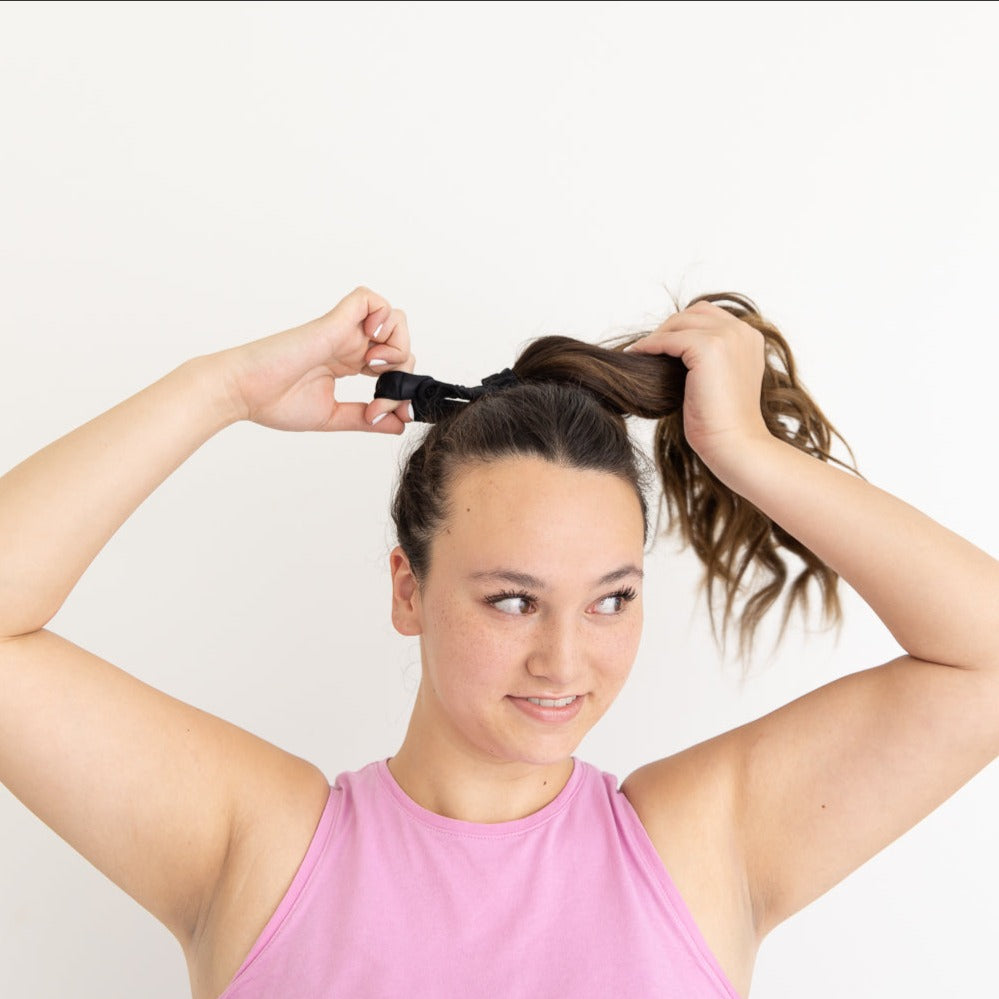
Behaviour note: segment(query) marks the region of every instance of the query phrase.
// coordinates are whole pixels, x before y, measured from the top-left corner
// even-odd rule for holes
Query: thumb
[[[399,435],[403,432],[405,425],[393,412],[386,413],[383,418],[373,425],[366,419],[365,415],[367,404],[359,402],[338,403],[331,418],[324,429],[328,431],[357,431]]]

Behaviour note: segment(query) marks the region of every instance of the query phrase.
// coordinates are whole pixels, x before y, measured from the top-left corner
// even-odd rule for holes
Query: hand
[[[335,397],[335,380],[361,373],[374,377],[387,370],[413,370],[414,364],[405,314],[363,285],[350,293],[326,315],[299,326],[220,353],[225,365],[230,399],[239,417],[274,429],[332,431],[353,430],[400,434],[409,420],[408,403],[378,398],[367,404],[339,402]]]
[[[760,407],[761,386],[765,364],[764,339],[760,332],[719,306],[701,301],[671,316],[652,333],[626,348],[631,353],[664,354],[680,358],[688,370],[684,392],[683,415],[685,437],[692,448],[711,470],[720,475],[729,455],[736,457],[752,440],[770,437]]]

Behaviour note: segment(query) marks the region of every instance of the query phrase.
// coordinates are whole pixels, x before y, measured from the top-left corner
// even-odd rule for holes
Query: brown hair
[[[432,540],[448,516],[448,489],[455,473],[466,463],[530,455],[575,468],[600,470],[620,476],[633,485],[640,500],[648,540],[648,505],[645,495],[652,478],[647,458],[629,436],[626,417],[655,419],[654,456],[670,530],[675,529],[702,561],[713,630],[719,634],[714,601],[714,585],[721,584],[724,595],[720,625],[722,638],[731,626],[737,598],[745,598],[739,616],[739,649],[744,658],[749,653],[758,623],[787,587],[779,639],[796,604],[807,610],[809,582],[818,585],[825,619],[837,622],[841,619],[835,572],[754,506],[722,484],[688,445],[683,434],[682,405],[686,369],[680,360],[669,356],[622,353],[624,347],[653,331],[645,330],[593,345],[565,336],[544,336],[528,344],[512,367],[521,383],[485,395],[431,426],[404,463],[392,510],[399,540],[418,582],[427,576]],[[852,451],[801,385],[787,341],[747,297],[734,293],[703,294],[690,302],[711,301],[761,332],[764,338],[766,363],[761,392],[761,410],[770,433],[822,461],[832,461],[856,472]],[[847,465],[829,453],[833,436],[844,444],[853,464]],[[804,565],[788,585],[787,551],[798,557]]]

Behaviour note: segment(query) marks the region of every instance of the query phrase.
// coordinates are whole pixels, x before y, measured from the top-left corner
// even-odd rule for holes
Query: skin
[[[565,784],[573,767],[569,756],[617,696],[631,669],[640,639],[643,520],[634,487],[622,479],[601,472],[560,467],[537,458],[521,458],[471,466],[458,476],[450,493],[452,515],[432,546],[429,574],[418,588],[402,549],[392,552],[393,622],[402,635],[421,635],[422,680],[404,743],[388,766],[409,796],[432,811],[471,821],[493,822],[532,813],[552,799]],[[559,698],[573,693],[584,698],[583,710],[569,723],[554,725],[531,718],[517,707],[511,696]],[[522,586],[475,574],[507,568],[536,577],[544,586],[527,588],[532,599],[510,598],[492,605],[486,599]],[[598,584],[603,575],[627,567],[633,571],[618,582]],[[611,595],[631,586],[638,596],[628,603]]]
[[[222,992],[286,890],[309,844],[330,788],[319,769],[222,720],[174,699],[45,629],[84,570],[131,512],[200,445],[232,423],[248,419],[273,429],[402,433],[408,419],[406,402],[339,403],[335,391],[339,377],[414,367],[405,314],[363,286],[318,320],[191,362],[24,461],[0,480],[0,780],[41,819],[170,929],[187,955],[194,999],[209,999]],[[764,351],[761,334],[714,305],[700,302],[671,317],[632,349],[681,357],[688,369],[683,410],[686,438],[711,471],[821,557],[865,599],[906,653],[835,681],[753,722],[636,770],[622,785],[710,946],[738,992],[747,995],[758,944],[774,926],[823,893],[934,809],[999,753],[999,562],[897,498],[770,437],[758,410]],[[606,589],[594,580],[641,558],[638,500],[615,477],[513,459],[462,471],[454,485],[454,515],[434,542],[429,576],[418,587],[400,551],[392,552],[393,620],[403,635],[421,635],[423,678],[409,730],[389,769],[413,800],[445,815],[487,822],[517,818],[548,803],[568,780],[571,751],[613,700],[632,664],[640,627],[638,600],[604,619]],[[584,709],[564,733],[546,731],[520,717],[509,696],[584,693]],[[468,573],[498,568],[530,573],[544,583],[526,604],[485,605],[496,584],[469,583]]]

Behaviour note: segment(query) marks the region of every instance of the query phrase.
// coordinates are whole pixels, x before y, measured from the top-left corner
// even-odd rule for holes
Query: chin
[[[520,742],[513,746],[508,746],[503,754],[508,760],[535,766],[551,766],[563,763],[573,755],[581,742],[581,738],[555,738],[551,738]]]

